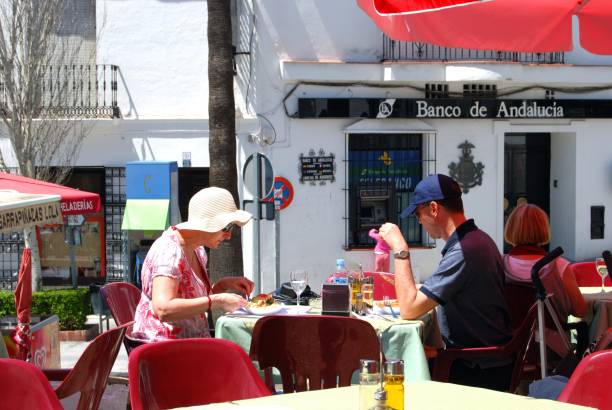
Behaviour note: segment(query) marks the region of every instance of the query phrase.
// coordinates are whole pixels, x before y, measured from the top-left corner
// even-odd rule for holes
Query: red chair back
[[[245,352],[235,343],[221,339],[199,338],[201,339],[183,339],[157,342],[143,345],[135,349],[129,357],[129,366],[128,371],[131,406],[133,410],[145,409],[150,410],[199,405],[267,396],[271,395]]]
[[[567,384],[558,398],[557,401],[592,407],[602,410],[607,410],[612,409],[612,390],[609,382],[612,371],[612,350],[603,350],[589,355],[582,359],[570,378]]]
[[[0,359],[0,399],[2,408],[11,409],[49,410],[62,410],[63,408],[59,400],[55,394],[50,384],[40,369],[29,363],[21,360],[11,359]]]
[[[135,286],[126,282],[117,282],[113,283],[109,283],[101,287],[100,290],[101,295],[108,307],[115,321],[118,326],[133,321],[136,309],[141,297],[141,291]]]
[[[55,389],[56,396],[62,399],[80,392],[80,397],[77,409],[97,409],[107,384],[108,379],[121,345],[126,330],[132,322],[109,330],[96,337],[86,348],[72,369],[44,369],[43,371],[49,380],[62,381]]]
[[[104,301],[108,307],[115,321],[118,326],[133,321],[135,316],[135,312],[141,298],[141,291],[135,286],[126,282],[116,282],[106,284],[100,288],[100,293]],[[136,347],[144,343],[131,337],[131,327],[127,329],[124,339],[124,344],[128,355]]]
[[[514,332],[512,339],[504,345],[487,347],[471,348],[452,348],[440,350],[434,362],[432,380],[443,382],[448,382],[450,378],[450,370],[454,360],[461,359],[471,360],[481,358],[515,358],[512,376],[508,388],[508,392],[514,392],[518,386],[520,379],[520,375],[525,364],[526,354],[534,335],[536,324],[537,304],[533,304],[527,312],[522,323]]]
[[[251,360],[257,360],[261,369],[276,368],[280,371],[284,393],[297,391],[314,390],[350,385],[352,373],[360,367],[360,359],[380,360],[380,345],[379,340],[372,326],[363,320],[348,317],[328,316],[268,316],[258,320],[255,325],[250,350]]]
[[[385,296],[391,299],[397,299],[395,287],[395,281],[393,273],[381,272],[364,272],[364,277],[373,277],[374,285],[373,298],[376,300],[383,300]]]
[[[595,266],[595,261],[591,262],[578,262],[570,264],[570,267],[575,277],[577,283],[579,287],[597,287],[601,286],[601,278],[597,272]],[[609,275],[605,279],[605,286],[612,286],[612,281]]]

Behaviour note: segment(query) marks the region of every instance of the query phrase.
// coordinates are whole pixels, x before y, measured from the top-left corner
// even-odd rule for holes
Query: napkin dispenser
[[[351,307],[350,304],[350,287],[344,284],[323,284],[321,293],[322,305],[322,315],[350,316]]]

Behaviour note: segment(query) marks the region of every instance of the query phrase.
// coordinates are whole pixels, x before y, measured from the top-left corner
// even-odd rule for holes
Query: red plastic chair
[[[609,383],[612,372],[612,350],[603,350],[589,355],[582,359],[570,378],[567,384],[560,395],[557,400],[563,402],[592,407],[601,410],[607,410],[612,409],[612,390]]]
[[[276,368],[280,371],[284,393],[299,391],[324,389],[350,385],[352,373],[360,367],[360,359],[380,360],[380,345],[379,340],[372,326],[365,321],[349,317],[327,316],[268,316],[258,320],[255,325],[250,350],[250,359],[258,361],[260,369]],[[267,377],[267,385],[273,389],[272,381]]]
[[[62,410],[63,408],[59,400],[55,394],[51,386],[40,369],[29,363],[21,360],[11,359],[0,359],[0,407],[8,409],[50,410]]]
[[[507,358],[511,357],[515,359],[513,371],[508,390],[510,392],[514,392],[518,386],[520,380],[520,376],[526,359],[526,354],[534,335],[536,325],[537,305],[534,303],[528,311],[522,324],[515,332],[511,340],[504,345],[487,347],[471,348],[451,348],[438,351],[437,356],[434,361],[432,379],[441,382],[448,382],[450,378],[450,372],[453,362],[458,359],[465,359],[470,360],[480,358]]]
[[[569,264],[576,279],[576,281],[579,287],[601,287],[601,278],[597,272],[595,266],[595,261],[591,262],[580,262]],[[605,279],[605,286],[612,286],[612,281],[609,275]]]
[[[134,320],[135,312],[141,297],[141,291],[135,286],[126,282],[117,282],[113,283],[109,283],[100,288],[100,293],[104,301],[109,308],[115,322],[119,326]],[[131,337],[131,328],[129,328],[124,338],[124,344],[128,355],[136,347],[144,343]]]
[[[219,339],[183,339],[157,342],[143,345],[135,349],[129,357],[129,387],[132,410],[146,409],[150,410],[171,408],[237,400],[267,396],[271,394],[264,384],[255,368],[242,348],[230,341]]]
[[[121,326],[109,330],[96,337],[86,348],[72,369],[42,369],[49,381],[62,381],[55,389],[55,393],[60,400],[77,393],[81,393],[77,409],[97,409],[105,389],[114,363],[119,351],[126,329],[134,322],[129,322]]]

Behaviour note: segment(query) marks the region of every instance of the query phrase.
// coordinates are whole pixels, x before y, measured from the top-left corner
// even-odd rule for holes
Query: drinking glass
[[[300,304],[300,296],[307,286],[308,278],[307,272],[303,270],[296,270],[290,273],[290,284],[297,296],[297,306],[301,305]]]
[[[361,292],[363,296],[363,300],[368,306],[369,307],[373,307],[373,292],[374,288],[373,281],[373,277],[367,277],[363,279],[361,287]]]
[[[595,261],[595,266],[598,274],[600,275],[602,283],[601,288],[601,293],[605,292],[605,278],[608,273],[607,267],[603,258],[596,258]]]

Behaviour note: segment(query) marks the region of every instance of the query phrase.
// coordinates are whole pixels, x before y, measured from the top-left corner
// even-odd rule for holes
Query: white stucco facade
[[[556,99],[612,99],[612,58],[593,56],[581,50],[565,54],[565,64],[525,64],[501,61],[405,62],[380,62],[383,56],[382,33],[353,0],[240,0],[236,2],[235,44],[237,49],[235,84],[239,172],[249,154],[260,151],[270,158],[276,175],[289,179],[294,188],[293,204],[281,211],[277,222],[261,221],[261,267],[264,292],[273,289],[278,256],[281,280],[288,280],[291,269],[307,269],[314,291],[335,267],[336,258],[345,258],[350,268],[373,269],[372,249],[347,249],[346,192],[347,129],[360,118],[299,119],[294,116],[298,109],[298,98],[423,98],[425,84],[447,84],[451,92],[460,92],[465,83],[484,83],[496,86],[499,94],[524,89],[503,98],[543,99],[545,88],[557,88]],[[84,143],[76,166],[120,167],[131,161],[146,160],[178,161],[180,167],[184,152],[190,152],[192,167],[209,167],[208,144],[207,30],[206,1],[122,0],[97,0],[96,5],[98,63],[119,66],[118,101],[122,119],[93,121],[92,131]],[[458,145],[467,140],[475,146],[471,155],[485,166],[482,184],[471,189],[464,197],[466,213],[503,248],[504,140],[507,133],[550,133],[550,213],[554,246],[562,245],[569,260],[589,260],[612,246],[612,214],[607,206],[612,203],[612,119],[424,119],[419,120],[432,130],[424,133],[435,140],[435,172],[448,173],[448,164],[459,159]],[[299,156],[312,150],[335,154],[335,182],[320,185],[300,184],[298,170]],[[423,280],[430,275],[438,262],[443,243],[438,241],[434,247],[423,246],[412,249],[412,260]],[[604,239],[590,239],[590,206],[606,205]],[[243,229],[245,274],[253,275],[253,223]],[[409,131],[414,124],[407,119],[397,122]],[[241,184],[242,201],[251,197]],[[600,91],[586,91],[584,87],[600,87]],[[379,119],[381,130],[386,119]]]

